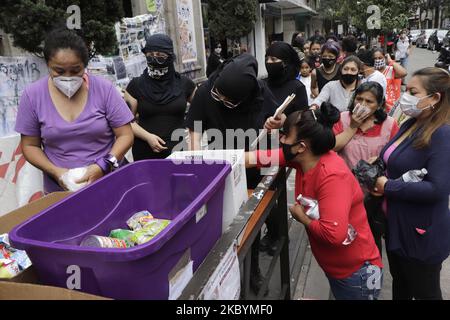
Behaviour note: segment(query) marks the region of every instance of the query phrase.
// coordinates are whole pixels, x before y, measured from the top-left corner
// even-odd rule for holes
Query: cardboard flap
[[[69,192],[56,192],[46,196],[27,205],[19,208],[1,217],[0,218],[0,234],[9,233],[14,227],[28,219],[33,216],[44,210],[55,203],[63,199],[73,193]]]
[[[83,293],[76,291],[55,287],[22,283],[4,282],[0,282],[0,300],[110,300],[110,299]]]

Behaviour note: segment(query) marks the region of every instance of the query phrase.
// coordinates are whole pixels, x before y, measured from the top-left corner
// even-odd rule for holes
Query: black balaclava
[[[146,38],[146,45],[142,52],[146,53],[152,51],[161,52],[165,53],[169,56],[163,64],[159,64],[153,57],[147,57],[147,64],[148,66],[139,80],[139,84],[138,89],[143,97],[152,103],[160,105],[167,104],[179,97],[182,93],[182,88],[180,76],[175,70],[174,63],[174,59],[175,57],[172,40],[165,34],[155,34]]]
[[[280,86],[290,80],[295,80],[300,72],[300,60],[297,53],[289,43],[281,42],[275,42],[268,48],[266,52],[266,56],[272,56],[284,61],[279,63],[266,63],[266,68],[268,72],[268,79],[269,85]]]
[[[234,103],[243,102],[243,103],[254,98],[254,94],[258,87],[257,77],[258,71],[258,67],[256,59],[251,54],[244,53],[229,60],[224,64],[222,69],[217,72],[213,83],[218,92]]]

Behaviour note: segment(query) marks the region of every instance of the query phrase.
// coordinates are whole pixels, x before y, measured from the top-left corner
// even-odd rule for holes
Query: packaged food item
[[[93,235],[89,235],[91,236],[87,236],[81,243],[80,246],[87,247],[111,248],[116,248],[125,249],[128,247],[126,241],[119,239],[108,237],[99,236]]]
[[[117,230],[112,230],[109,235],[109,237],[118,239],[123,240],[127,243],[127,247],[131,247],[135,245],[131,239],[131,238],[133,234],[133,231],[122,229],[115,229]]]
[[[170,220],[160,219],[153,219],[147,223],[144,227],[134,232],[131,238],[131,239],[135,244],[139,245],[147,242],[151,240],[152,239],[170,224]]]
[[[130,228],[132,230],[136,230],[140,229],[150,221],[154,218],[152,214],[146,210],[137,213],[127,220],[127,224]]]
[[[318,201],[304,196],[301,193],[297,198],[297,200],[301,205],[305,207],[306,211],[305,213],[310,219],[317,220],[320,218]]]
[[[14,277],[20,273],[21,271],[16,261],[8,259],[0,259],[0,278],[5,278],[9,279]]]
[[[20,272],[26,269],[31,266],[31,261],[28,257],[26,252],[22,250],[18,250],[10,246],[8,234],[2,234],[0,237],[0,259],[8,260],[13,261],[7,264],[10,265],[10,264],[15,261]],[[5,266],[7,263],[4,260]]]

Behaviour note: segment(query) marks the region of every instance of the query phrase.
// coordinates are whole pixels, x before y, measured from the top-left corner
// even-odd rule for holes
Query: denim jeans
[[[377,300],[380,293],[383,280],[383,270],[377,266],[372,265],[368,262],[365,262],[363,266],[356,272],[348,278],[344,279],[335,279],[328,277],[331,289],[332,292],[336,300]]]

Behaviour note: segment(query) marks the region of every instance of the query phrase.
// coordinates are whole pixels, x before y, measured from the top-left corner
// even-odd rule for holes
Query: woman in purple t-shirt
[[[85,74],[85,69],[89,60],[88,50],[83,39],[71,30],[58,30],[52,32],[45,41],[44,54],[49,71],[49,76],[42,78],[26,88],[20,100],[16,123],[16,131],[21,133],[21,144],[25,158],[32,164],[44,172],[44,188],[46,193],[67,189],[61,179],[62,175],[69,169],[80,167],[87,167],[87,172],[78,182],[90,183],[100,178],[107,173],[121,161],[133,142],[133,135],[130,124],[134,117],[112,83],[104,79]]]

